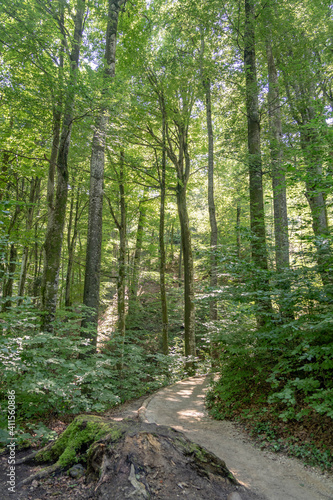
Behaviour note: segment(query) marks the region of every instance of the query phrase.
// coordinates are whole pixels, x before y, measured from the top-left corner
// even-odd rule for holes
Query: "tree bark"
[[[33,225],[34,209],[34,204],[39,196],[40,184],[40,179],[37,177],[31,180],[30,184],[29,207],[28,205],[26,224],[26,232],[28,235],[31,230]],[[25,286],[28,267],[28,262],[29,246],[27,243],[24,247],[22,257],[20,279],[19,278],[18,296],[23,298]],[[22,305],[22,298],[18,300],[18,305]]]
[[[210,286],[213,293],[217,286],[217,263],[216,254],[218,234],[216,218],[214,191],[214,139],[212,122],[211,99],[211,84],[210,79],[206,76],[204,66],[201,70],[202,83],[205,94],[206,117],[208,141],[208,203],[210,227]],[[217,320],[217,299],[210,300],[210,320]],[[204,54],[204,36],[201,32],[201,54],[203,60]]]
[[[124,155],[121,151],[119,177],[120,210],[120,214],[119,237],[120,241],[119,250],[119,267],[117,283],[118,311],[118,331],[120,332],[122,340],[122,358],[124,347],[126,326],[125,321],[126,317],[125,312],[125,296],[126,274],[126,205],[124,183]]]
[[[163,113],[162,126],[162,139],[163,143],[162,156],[162,162],[160,176],[160,188],[161,192],[160,211],[159,238],[160,266],[160,292],[162,316],[162,351],[164,355],[168,355],[169,351],[168,340],[168,316],[165,277],[166,269],[166,254],[164,237],[165,227],[165,208],[166,186],[166,128],[165,117]]]
[[[278,77],[270,40],[266,40],[266,51],[269,82],[268,102],[270,147],[273,196],[274,216],[275,256],[276,270],[282,281],[282,290],[288,294],[290,291],[290,283],[288,277],[282,275],[290,268],[287,203],[286,186],[285,169],[283,163],[282,136],[282,127],[280,105],[281,107]],[[293,319],[294,316],[290,301],[283,298],[279,302],[280,311],[282,318]]]
[[[137,294],[139,281],[141,256],[143,240],[145,222],[147,209],[144,203],[140,203],[139,212],[139,217],[137,231],[136,242],[136,246],[133,261],[133,269],[132,278],[130,286],[129,307],[129,315],[135,316],[135,309],[137,305]]]
[[[174,226],[173,222],[171,226],[170,243],[170,258],[171,266],[173,265],[174,255]]]
[[[280,105],[281,107],[278,83],[278,77],[272,50],[271,43],[267,40],[266,48],[269,82],[268,102],[270,137],[270,148],[272,171],[272,184],[273,190],[274,212],[275,249],[276,261],[276,268],[279,273],[289,268],[289,246],[288,227],[287,204],[286,188],[285,169],[283,163],[282,138],[282,127]]]
[[[217,228],[214,193],[214,144],[211,109],[211,99],[210,82],[208,79],[205,83],[206,105],[206,113],[208,137],[208,202],[210,226],[211,230],[210,239],[210,249],[211,253],[210,270],[210,285],[213,292],[217,287],[217,261],[216,256],[218,232]],[[217,300],[212,300],[210,303],[210,320],[217,320]]]
[[[237,255],[238,259],[241,259],[241,237],[240,230],[241,212],[241,208],[240,201],[237,202],[236,213],[236,241]]]
[[[252,236],[251,243],[252,259],[258,271],[262,271],[258,280],[255,276],[255,287],[257,311],[257,323],[259,327],[264,326],[272,312],[271,300],[267,296],[269,289],[269,283],[265,273],[268,269],[265,228],[263,191],[262,178],[262,167],[260,137],[260,123],[257,80],[255,46],[255,15],[254,0],[245,0],[245,27],[244,40],[245,44],[244,53],[244,63],[246,82],[246,100],[248,135],[248,152],[249,174],[250,204],[250,220]]]
[[[9,256],[8,271],[8,279],[4,282],[3,293],[3,299],[5,300],[2,305],[2,312],[6,311],[10,309],[12,304],[11,300],[13,293],[13,286],[16,268],[17,260],[17,251],[16,247],[13,242],[10,246]]]
[[[194,273],[191,236],[186,197],[187,184],[190,168],[190,161],[187,149],[187,144],[186,137],[182,137],[183,142],[179,156],[179,163],[177,189],[177,205],[181,229],[181,234],[184,268],[184,325],[185,347],[185,356],[195,357],[196,353],[195,330],[194,279]],[[185,156],[185,174],[179,175],[184,169],[183,164]],[[189,368],[193,367],[193,362],[189,362]]]
[[[42,329],[48,331],[52,331],[53,327],[52,323],[55,317],[57,302],[59,274],[63,235],[65,221],[68,190],[68,156],[69,152],[74,111],[78,65],[84,20],[85,4],[84,0],[79,0],[77,6],[73,42],[73,47],[70,56],[70,79],[67,87],[67,91],[62,128],[57,159],[57,184],[53,210],[51,220],[48,226],[44,246],[44,266],[42,288],[42,307],[43,311],[42,324]]]
[[[108,103],[105,101],[101,108],[96,122],[93,140],[90,171],[89,210],[85,275],[83,303],[89,307],[91,311],[86,318],[84,324],[86,326],[90,325],[88,336],[92,338],[93,344],[96,345],[97,339],[97,328],[99,299],[102,238],[103,183],[105,158],[105,146],[106,136],[109,120]],[[116,50],[116,46],[118,18],[121,7],[124,3],[124,0],[109,0],[107,30],[106,34],[105,57],[105,65],[104,76],[106,87],[115,76]],[[84,330],[81,335],[86,336]],[[105,93],[106,89],[102,92]]]
[[[73,236],[71,233],[71,227],[73,222],[74,202],[74,185],[72,189],[71,209],[70,220],[69,224],[67,237],[68,255],[68,260],[66,276],[65,295],[65,307],[71,307],[72,303],[71,296],[71,289],[72,275],[74,259],[74,253],[78,230],[79,211],[80,195],[80,190],[78,186],[76,196],[75,211],[73,229]]]
[[[179,257],[178,262],[178,283],[179,289],[182,285],[182,260],[183,254],[182,245],[182,241],[180,241]]]

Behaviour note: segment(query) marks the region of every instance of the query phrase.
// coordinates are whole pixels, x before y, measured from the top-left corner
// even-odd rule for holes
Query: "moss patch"
[[[101,417],[90,415],[79,415],[74,420],[50,448],[42,450],[36,455],[36,460],[43,462],[56,462],[61,467],[67,467],[82,460],[82,453],[86,454],[93,443],[106,436],[112,441],[117,441],[124,434],[118,423],[107,421]]]

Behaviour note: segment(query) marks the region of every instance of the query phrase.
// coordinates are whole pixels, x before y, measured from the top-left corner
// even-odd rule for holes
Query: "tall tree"
[[[205,50],[204,35],[202,31],[201,36],[201,50],[202,62],[201,73],[202,83],[205,95],[205,101],[208,143],[208,204],[210,228],[210,250],[211,254],[210,259],[210,285],[213,291],[217,288],[217,260],[216,256],[218,236],[215,205],[214,190],[214,139],[212,119],[211,92],[211,83],[210,79],[206,73],[206,69],[204,66],[204,48]],[[217,300],[211,300],[210,305],[210,320],[217,320]]]
[[[106,136],[109,120],[109,112],[110,104],[107,96],[103,94],[107,94],[107,88],[115,75],[116,57],[116,50],[118,19],[120,11],[126,0],[109,0],[108,9],[108,21],[106,34],[104,80],[105,87],[102,92],[102,103],[96,122],[93,140],[90,168],[89,212],[85,275],[83,303],[91,309],[85,321],[85,326],[90,325],[89,334],[96,346],[97,339],[97,327],[99,300],[100,275],[102,240],[103,185],[105,156],[105,146]]]
[[[68,156],[70,147],[71,135],[74,113],[75,99],[77,91],[77,84],[79,60],[81,43],[84,24],[85,0],[79,0],[76,7],[76,12],[74,22],[74,32],[70,57],[70,74],[66,92],[61,133],[57,158],[57,183],[53,208],[51,216],[51,221],[48,225],[44,246],[44,265],[42,289],[42,305],[43,311],[42,328],[45,330],[52,330],[52,323],[55,316],[56,308],[63,234],[65,221],[68,190]]]
[[[35,204],[39,195],[40,189],[41,179],[37,177],[30,180],[30,188],[29,201],[27,209],[26,222],[26,234],[29,235],[31,231],[33,225]],[[19,297],[22,297],[23,297],[24,293],[27,274],[28,266],[29,246],[27,242],[26,243],[23,250],[21,265],[20,280],[19,278],[18,293]],[[19,305],[22,304],[22,298],[19,301]]]
[[[271,37],[269,36],[266,41],[266,52],[269,83],[268,100],[269,130],[272,184],[274,211],[275,258],[276,269],[280,277],[283,292],[290,292],[290,285],[289,278],[285,273],[290,268],[287,203],[286,182],[285,169],[283,155],[281,109],[281,105],[278,76],[272,49]],[[279,302],[279,306],[282,317],[289,318],[293,318],[293,313],[289,299],[283,301],[283,296]]]
[[[187,204],[187,188],[191,169],[191,165],[189,151],[189,122],[194,101],[194,95],[191,89],[188,89],[183,92],[180,91],[178,96],[178,103],[173,103],[173,107],[172,111],[168,108],[164,92],[160,87],[156,74],[151,69],[148,76],[150,84],[156,95],[158,100],[158,104],[163,122],[165,119],[165,143],[166,153],[173,164],[175,168],[177,180],[176,189],[176,196],[178,213],[181,229],[181,245],[183,257],[184,277],[184,326],[185,348],[185,356],[194,358],[196,354],[195,328],[194,279],[194,269],[191,236]],[[147,124],[147,131],[163,149],[163,140],[156,135],[151,125]],[[189,370],[193,370],[193,359],[187,363]]]
[[[124,152],[122,150],[120,153],[119,166],[118,171],[114,166],[114,170],[116,174],[119,194],[119,215],[118,218],[110,200],[108,197],[109,208],[119,233],[119,248],[118,265],[117,288],[117,301],[118,315],[117,328],[122,338],[123,347],[125,342],[126,322],[126,253],[127,241],[126,237],[127,219],[127,212],[125,192]]]
[[[137,230],[136,242],[134,255],[133,262],[133,268],[130,286],[129,295],[129,315],[135,315],[136,311],[135,310],[137,306],[137,296],[139,280],[140,272],[140,265],[143,240],[145,225],[146,220],[147,208],[145,204],[145,200],[141,200],[139,207],[139,214]]]
[[[164,234],[165,232],[165,210],[166,188],[166,123],[165,116],[163,113],[162,118],[162,159],[161,168],[159,171],[159,178],[161,195],[160,208],[159,240],[159,248],[160,258],[159,262],[160,272],[160,293],[161,299],[162,321],[162,342],[163,354],[167,355],[169,353],[168,338],[168,315],[165,278],[166,270],[166,254]]]
[[[251,240],[252,258],[257,269],[263,271],[259,281],[255,278],[255,290],[257,293],[260,285],[260,289],[264,291],[264,295],[257,294],[256,298],[257,306],[257,323],[259,327],[264,326],[272,310],[271,301],[267,294],[269,290],[269,284],[268,279],[264,272],[268,270],[268,265],[266,244],[265,223],[264,203],[262,177],[262,166],[260,136],[260,121],[258,95],[258,90],[255,45],[255,28],[256,22],[254,0],[245,0],[245,20],[244,43],[244,64],[246,84],[246,101],[248,136],[248,154],[249,176],[250,202],[250,220],[252,236]]]

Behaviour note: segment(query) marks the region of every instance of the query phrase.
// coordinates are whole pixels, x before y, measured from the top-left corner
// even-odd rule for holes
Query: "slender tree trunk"
[[[290,281],[282,274],[288,271],[290,266],[289,255],[289,243],[288,226],[287,203],[285,171],[283,163],[282,136],[282,124],[281,119],[279,87],[278,77],[270,40],[266,41],[266,51],[269,81],[268,104],[269,119],[270,139],[270,149],[272,172],[272,178],[274,217],[275,255],[276,269],[282,280],[282,288],[284,292],[290,292]],[[293,319],[294,315],[290,303],[282,300],[279,303],[280,310],[282,317]]]
[[[126,273],[126,205],[124,183],[124,157],[123,152],[121,152],[119,176],[120,209],[120,218],[119,237],[120,241],[119,250],[119,267],[117,283],[118,311],[118,330],[121,334],[123,346],[124,346],[125,336],[125,295]]]
[[[211,108],[211,97],[210,80],[206,78],[203,83],[204,85],[206,104],[206,115],[208,138],[208,203],[210,227],[211,230],[210,235],[210,249],[211,253],[210,262],[210,285],[213,292],[217,287],[217,261],[216,257],[217,241],[218,233],[217,228],[214,193],[214,143]],[[217,301],[215,299],[210,301],[210,320],[217,320]]]
[[[191,237],[187,207],[186,196],[186,188],[179,183],[178,182],[177,191],[177,202],[179,218],[181,227],[183,260],[184,262],[184,296],[185,314],[184,318],[185,336],[185,356],[195,356],[196,352],[195,341],[195,317],[194,294],[194,278],[193,261],[191,241]]]
[[[249,173],[250,203],[250,218],[252,237],[251,245],[253,262],[259,271],[267,271],[268,267],[266,243],[262,178],[262,166],[260,140],[260,123],[257,80],[255,48],[255,17],[254,0],[245,0],[245,33],[244,40],[245,44],[244,53],[244,63],[246,79],[246,101],[248,132],[248,151]],[[255,292],[263,291],[264,293],[257,296],[256,300],[257,304],[257,323],[259,327],[264,326],[272,312],[271,300],[267,296],[269,289],[269,283],[265,273],[260,273],[259,279],[255,279]]]
[[[83,303],[91,309],[91,312],[86,319],[84,323],[85,326],[90,325],[89,336],[92,337],[94,345],[96,345],[100,281],[100,274],[102,243],[102,221],[103,199],[103,186],[105,155],[105,147],[106,135],[109,121],[108,102],[104,102],[100,110],[100,113],[96,123],[92,147],[92,153],[90,167],[90,187],[87,246],[85,274],[84,294]],[[106,89],[115,75],[117,29],[119,12],[125,0],[109,0],[105,53],[105,69],[104,74]]]
[[[181,235],[184,266],[184,295],[185,357],[191,356],[195,357],[196,353],[195,330],[194,280],[194,272],[190,230],[186,199],[186,188],[190,173],[190,159],[188,151],[188,120],[193,104],[193,100],[191,96],[185,106],[187,118],[183,117],[179,119],[173,118],[173,124],[176,129],[178,155],[174,149],[175,142],[174,137],[170,137],[163,91],[159,88],[156,76],[153,72],[150,72],[148,77],[159,99],[159,104],[163,119],[165,119],[165,127],[166,145],[164,146],[163,140],[159,142],[168,155],[175,167],[177,175],[177,182],[176,195],[178,212],[181,229]],[[194,361],[188,361],[187,366],[190,371],[193,371],[194,365]],[[156,137],[151,130],[149,130],[155,139]]]
[[[170,257],[171,265],[173,265],[174,255],[174,226],[173,222],[171,227],[170,244]]]
[[[10,246],[9,258],[8,269],[8,277],[4,284],[3,291],[3,298],[6,300],[3,302],[2,309],[3,312],[10,309],[12,304],[11,300],[13,293],[13,286],[16,268],[17,254],[17,250],[13,242]]]
[[[48,220],[47,225],[47,231],[50,231],[50,227],[52,226],[54,202],[55,176],[59,146],[61,126],[61,105],[59,102],[59,105],[53,109],[53,136],[51,154],[49,165],[47,191]]]
[[[194,271],[192,251],[191,236],[187,206],[186,195],[187,185],[190,169],[190,160],[187,148],[186,135],[184,131],[181,136],[182,143],[180,147],[177,174],[178,179],[177,186],[177,205],[181,229],[181,236],[184,266],[184,320],[185,352],[185,357],[190,356],[195,357],[196,353],[195,330],[194,279]],[[188,366],[190,370],[194,367],[193,362],[189,362]],[[184,168],[184,158],[185,160],[185,171]]]
[[[144,232],[144,227],[146,218],[146,214],[147,210],[144,203],[140,203],[139,212],[139,217],[137,230],[136,243],[135,251],[133,261],[133,268],[132,279],[130,285],[129,307],[130,309],[129,314],[135,316],[135,310],[137,306],[137,296],[139,280],[140,272],[140,265],[142,248]]]
[[[272,182],[273,190],[274,212],[275,245],[276,265],[278,273],[289,268],[289,246],[288,227],[287,204],[286,188],[285,169],[283,163],[282,138],[282,127],[280,107],[280,101],[277,72],[270,42],[266,42],[266,50],[269,80],[268,106],[269,114],[270,140],[270,149],[272,169]]]
[[[37,177],[31,180],[30,187],[29,204],[27,212],[26,229],[27,235],[31,231],[33,224],[34,208],[34,203],[36,202],[39,195],[40,185],[40,179]],[[29,247],[27,243],[24,247],[22,257],[20,279],[19,278],[18,296],[23,298],[24,292],[28,266]],[[22,305],[22,299],[19,299],[18,305]]]
[[[161,192],[160,213],[159,236],[160,268],[160,291],[162,315],[162,349],[164,355],[168,355],[169,351],[168,342],[168,316],[165,277],[166,269],[166,254],[164,237],[165,229],[165,207],[166,185],[166,149],[165,145],[166,137],[165,126],[166,128],[165,117],[163,114],[162,127],[162,138],[163,142],[161,171],[160,176],[160,186]]]
[[[236,241],[237,255],[238,259],[241,259],[241,237],[240,230],[241,210],[241,206],[240,201],[237,202],[236,213]]]
[[[72,303],[71,296],[71,286],[73,270],[75,245],[77,237],[77,230],[79,215],[79,204],[80,200],[79,191],[79,187],[77,188],[75,210],[74,222],[73,229],[73,235],[71,235],[72,215],[74,208],[74,186],[72,191],[71,208],[71,212],[70,221],[68,229],[67,241],[68,251],[68,260],[66,277],[65,296],[65,307],[71,307]]]
[[[180,243],[179,255],[178,264],[178,281],[179,289],[182,285],[182,261],[183,253],[182,240]]]
[[[217,287],[217,263],[216,254],[218,234],[216,218],[214,191],[214,139],[212,122],[211,99],[211,84],[210,80],[205,73],[204,60],[204,54],[205,44],[203,31],[201,28],[201,52],[202,60],[201,75],[203,88],[205,93],[206,117],[208,141],[208,203],[210,227],[211,230],[210,235],[210,285],[213,292]],[[217,320],[217,300],[215,299],[210,301],[210,320]]]
[[[44,267],[42,289],[42,306],[44,314],[42,320],[42,329],[48,331],[53,331],[52,323],[54,319],[56,310],[63,234],[65,221],[68,190],[68,157],[70,145],[72,125],[74,114],[74,106],[76,91],[77,74],[84,19],[85,5],[84,0],[79,0],[77,6],[72,51],[70,55],[71,69],[70,80],[68,84],[62,128],[57,159],[57,184],[53,210],[50,224],[48,224],[44,246]]]

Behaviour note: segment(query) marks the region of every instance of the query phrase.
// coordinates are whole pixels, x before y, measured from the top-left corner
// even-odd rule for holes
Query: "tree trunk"
[[[34,208],[34,203],[36,202],[39,195],[40,185],[40,179],[36,178],[31,180],[30,185],[29,205],[27,212],[26,229],[26,233],[29,234],[31,230],[33,225]],[[21,270],[19,282],[18,293],[18,297],[23,297],[24,293],[26,279],[28,267],[28,261],[29,247],[27,243],[24,247],[23,252],[21,266]],[[19,299],[18,305],[22,305],[22,299]]]
[[[210,227],[211,231],[210,236],[210,250],[211,254],[210,261],[210,286],[213,292],[217,287],[217,262],[216,255],[218,231],[217,227],[215,206],[214,193],[214,143],[211,108],[211,99],[210,80],[206,79],[203,83],[205,92],[206,106],[206,115],[208,138],[208,203]],[[210,301],[210,320],[217,320],[217,301],[215,299]]]
[[[212,122],[211,99],[211,84],[210,80],[205,73],[204,62],[204,51],[205,45],[203,32],[201,29],[201,50],[202,62],[201,75],[203,88],[205,93],[206,115],[208,142],[208,203],[210,227],[211,230],[210,235],[210,286],[213,293],[217,287],[217,262],[216,255],[218,234],[216,218],[214,191],[214,139]],[[210,300],[210,320],[217,320],[217,299]]]
[[[288,226],[287,205],[286,188],[285,169],[283,163],[282,138],[282,128],[280,106],[280,101],[277,72],[270,42],[266,42],[266,47],[269,81],[268,106],[269,112],[270,142],[270,149],[272,169],[272,180],[274,207],[275,252],[276,258],[276,268],[279,273],[289,268],[289,247]]]
[[[289,255],[289,243],[288,226],[287,203],[285,171],[283,163],[282,136],[282,127],[280,105],[281,107],[277,73],[270,40],[266,41],[266,51],[269,81],[268,104],[269,119],[270,149],[272,173],[273,202],[274,206],[274,225],[276,270],[282,281],[282,288],[284,292],[290,292],[290,281],[282,274],[288,271],[290,266]],[[279,306],[282,317],[293,319],[294,315],[289,300],[283,302],[283,296]]]
[[[92,153],[90,167],[89,214],[88,219],[88,227],[86,261],[84,289],[83,303],[91,309],[91,313],[85,318],[84,326],[90,325],[89,332],[89,336],[92,337],[94,345],[96,345],[100,281],[100,274],[102,243],[102,221],[103,199],[103,186],[105,155],[105,145],[107,129],[109,121],[108,104],[106,101],[101,107],[99,116],[96,122],[92,148]],[[115,76],[116,50],[116,46],[118,19],[121,6],[125,0],[109,0],[107,30],[106,34],[105,57],[105,67],[104,76],[106,87]]]
[[[120,208],[120,219],[119,236],[120,240],[119,251],[119,267],[117,283],[118,311],[118,330],[122,337],[123,345],[125,338],[125,295],[126,273],[126,207],[124,183],[124,155],[121,151],[119,178]]]
[[[184,304],[185,308],[184,315],[184,319],[185,351],[185,357],[190,356],[195,357],[196,353],[195,332],[195,316],[194,293],[194,274],[191,237],[187,207],[186,196],[186,188],[187,184],[184,180],[178,178],[177,189],[177,205],[181,229],[181,241],[183,254],[184,268]],[[189,163],[189,156],[185,153],[186,159],[186,163]]]
[[[196,353],[195,330],[194,280],[194,273],[190,230],[186,199],[186,190],[190,172],[190,159],[188,151],[188,122],[193,104],[194,100],[191,95],[186,103],[183,100],[181,114],[179,117],[173,116],[172,123],[175,128],[175,135],[171,136],[167,119],[168,118],[163,91],[160,89],[156,75],[150,71],[148,78],[158,97],[160,109],[165,126],[165,135],[166,141],[157,139],[160,145],[167,154],[174,165],[177,175],[176,199],[181,229],[181,244],[183,253],[184,267],[184,295],[185,357],[195,357]],[[188,370],[192,371],[194,367],[194,360],[187,361]],[[156,136],[149,127],[149,131],[156,141]],[[176,141],[178,152],[174,147]]]
[[[17,250],[13,242],[10,247],[9,257],[8,270],[8,279],[4,282],[3,293],[3,299],[5,300],[2,305],[2,312],[10,309],[12,304],[11,300],[13,293],[13,286],[16,268]]]
[[[71,296],[71,289],[72,275],[74,259],[74,255],[75,247],[77,236],[77,229],[79,217],[79,207],[80,197],[79,195],[80,191],[78,186],[76,195],[77,195],[75,210],[74,222],[73,231],[73,235],[71,235],[72,217],[74,209],[74,185],[72,189],[71,210],[70,221],[68,229],[67,241],[68,251],[68,261],[66,277],[65,296],[65,307],[71,307],[72,303]]]
[[[55,200],[50,223],[48,225],[44,246],[44,267],[42,289],[42,308],[44,313],[42,319],[42,329],[48,331],[52,331],[53,327],[52,323],[55,317],[57,301],[59,275],[63,235],[65,221],[68,190],[68,157],[70,145],[72,125],[74,114],[74,106],[76,91],[77,74],[84,19],[85,5],[84,0],[79,0],[77,6],[73,42],[73,47],[70,56],[70,79],[68,84],[62,128],[57,159],[57,183]]]
[[[162,138],[163,142],[161,171],[160,176],[160,187],[161,191],[160,212],[159,237],[160,267],[160,292],[162,316],[162,351],[164,355],[168,355],[169,351],[168,342],[168,318],[167,303],[165,279],[166,267],[166,254],[164,237],[165,227],[165,207],[166,185],[166,167],[165,128],[166,126],[165,121],[165,117],[163,114],[162,127]]]
[[[179,257],[178,262],[178,283],[179,289],[182,285],[182,257],[183,253],[182,246],[182,241],[180,241]]]
[[[174,226],[173,222],[171,227],[170,244],[170,258],[171,266],[173,265],[174,255]]]
[[[244,53],[244,62],[246,81],[246,101],[248,132],[248,152],[249,174],[250,202],[250,220],[252,236],[251,245],[253,262],[258,270],[264,272],[255,277],[255,287],[257,311],[257,323],[259,327],[264,326],[272,312],[271,300],[267,296],[269,289],[269,284],[268,279],[265,273],[268,269],[265,228],[263,191],[262,180],[262,166],[260,142],[260,123],[256,67],[255,44],[255,17],[254,0],[245,0],[245,33],[244,40],[245,44]]]
[[[140,265],[142,248],[144,232],[144,226],[146,218],[146,213],[147,209],[144,203],[140,203],[139,212],[139,217],[137,231],[136,242],[136,246],[133,261],[133,269],[132,278],[130,286],[129,306],[130,310],[130,315],[135,315],[135,310],[137,303],[137,294],[139,281],[140,271]]]
[[[236,241],[237,255],[238,259],[241,259],[241,239],[240,228],[241,212],[241,208],[240,201],[237,202],[236,213]]]

